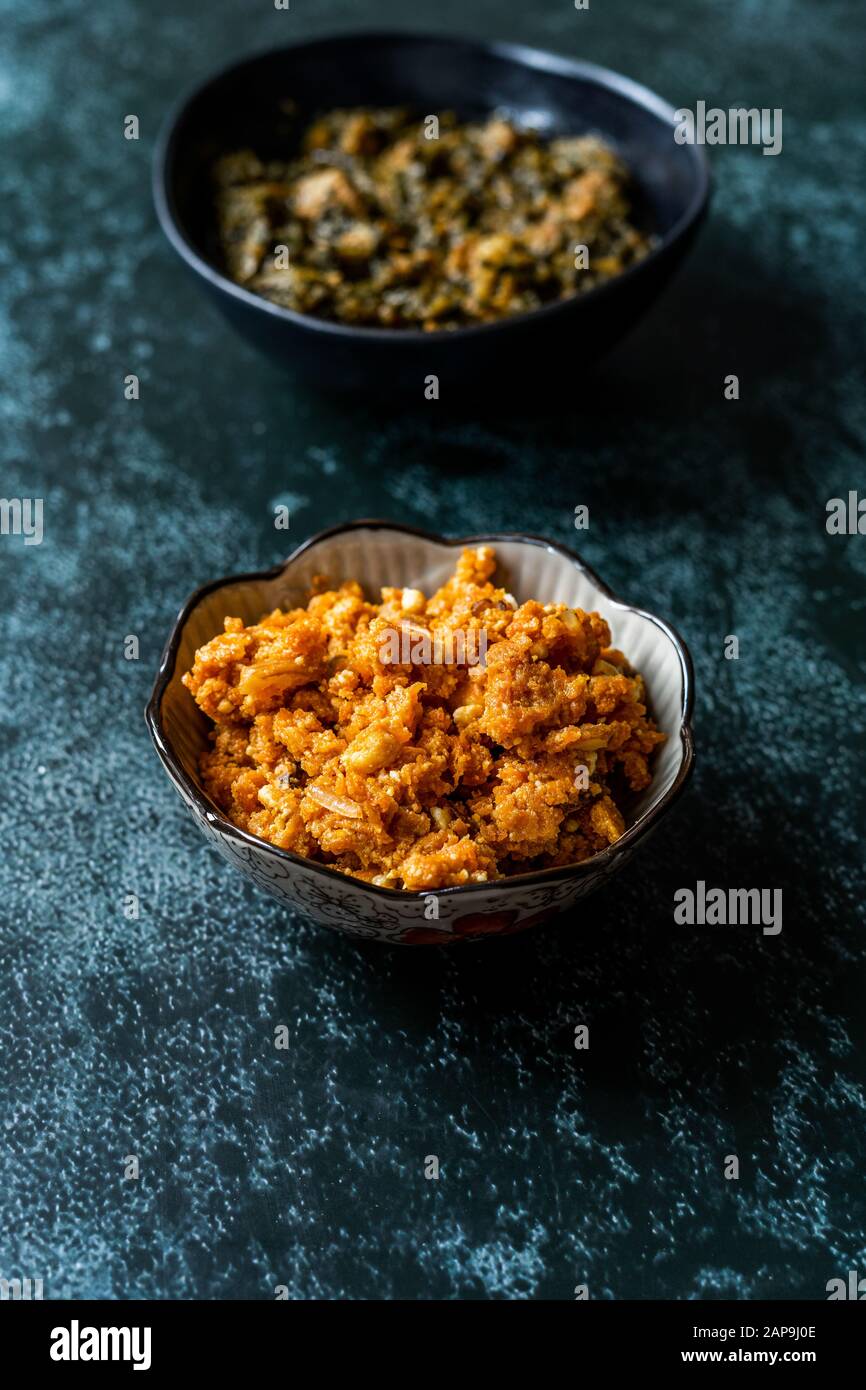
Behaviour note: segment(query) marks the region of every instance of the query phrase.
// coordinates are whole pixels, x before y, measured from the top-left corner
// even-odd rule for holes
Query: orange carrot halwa
[[[224,630],[199,650],[183,682],[214,727],[199,768],[204,788],[218,807],[239,827],[276,845],[377,885],[416,891],[480,882],[585,860],[623,835],[628,799],[651,782],[651,753],[664,738],[647,713],[644,680],[611,645],[610,627],[597,613],[529,600],[520,604],[493,580],[495,553],[487,546],[463,551],[452,578],[429,599],[417,588],[384,588],[377,604],[352,580],[330,590],[320,581],[305,608],[271,612],[253,626],[226,616]]]

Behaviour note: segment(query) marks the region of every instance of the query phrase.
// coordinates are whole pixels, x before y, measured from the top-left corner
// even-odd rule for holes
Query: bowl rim
[[[283,561],[263,570],[221,577],[195,589],[180,609],[167,639],[144,717],[159,759],[179,792],[192,802],[199,814],[220,833],[258,851],[275,854],[291,867],[300,866],[348,889],[350,885],[391,902],[421,901],[434,891],[438,897],[480,892],[499,892],[595,874],[646,836],[680,797],[692,773],[695,756],[692,722],[694,699],[694,670],[690,651],[675,627],[655,614],[624,601],[568,546],[528,533],[491,533],[454,537],[376,517],[335,525],[308,537]],[[304,554],[324,541],[357,530],[389,531],[416,537],[452,549],[488,543],[516,542],[536,546],[564,557],[599,590],[610,604],[622,611],[633,613],[655,625],[673,646],[679,661],[681,680],[680,723],[681,762],[671,786],[611,846],[576,864],[556,866],[482,883],[459,884],[434,890],[386,889],[275,845],[231,823],[187,772],[174,750],[162,720],[162,699],[175,671],[179,647],[188,618],[204,597],[228,585],[278,579]]]
[[[278,54],[290,54],[316,47],[375,42],[440,43],[502,58],[515,64],[558,75],[589,80],[669,124],[674,124],[676,109],[648,87],[610,68],[519,43],[404,30],[363,29],[342,31],[257,50],[221,68],[183,94],[164,118],[155,146],[152,165],[152,190],[157,216],[167,240],[182,260],[214,290],[229,296],[233,301],[305,330],[354,342],[416,344],[467,339],[533,323],[573,310],[577,306],[617,292],[634,277],[641,275],[672,249],[702,217],[708,208],[711,190],[710,166],[704,148],[690,144],[695,181],[691,201],[682,215],[646,256],[611,279],[589,290],[491,322],[462,326],[435,333],[416,328],[396,329],[347,325],[280,306],[233,282],[195,248],[178,213],[168,174],[179,126],[189,110],[209,90],[239,71]]]

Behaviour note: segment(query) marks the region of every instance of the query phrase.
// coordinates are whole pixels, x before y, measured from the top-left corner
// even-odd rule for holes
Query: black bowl
[[[231,322],[252,342],[327,386],[386,390],[408,386],[422,400],[425,377],[438,375],[442,391],[484,379],[500,384],[556,375],[574,378],[630,329],[661,291],[691,243],[709,200],[709,172],[701,149],[674,142],[674,109],[646,88],[603,68],[515,45],[395,33],[355,33],[304,42],[248,58],[210,79],[180,105],[165,124],[154,159],[154,194],[159,219],[171,244],[215,298]],[[499,109],[552,135],[598,133],[615,146],[633,172],[636,218],[657,236],[658,245],[643,261],[590,292],[489,324],[436,332],[349,327],[278,307],[232,282],[220,271],[209,170],[219,154],[246,146],[273,158],[285,153],[286,119],[278,105],[290,96],[303,116],[328,107],[409,105],[423,115],[453,108],[461,119],[474,119]]]

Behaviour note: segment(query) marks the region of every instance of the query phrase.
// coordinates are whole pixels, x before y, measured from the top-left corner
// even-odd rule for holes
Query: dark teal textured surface
[[[29,7],[1,0],[0,123],[9,145],[1,165],[0,370],[3,382],[0,493],[46,499],[43,545],[0,536],[4,767],[0,1024],[3,1063],[0,1165],[0,1276],[43,1278],[47,1296],[271,1298],[278,1283],[300,1297],[569,1297],[580,1282],[597,1298],[823,1298],[827,1279],[866,1268],[863,910],[865,537],[827,536],[826,499],[866,485],[864,463],[863,8],[853,3],[777,0],[556,3],[349,3],[295,1],[288,15],[261,4],[55,0]],[[570,543],[575,504],[591,507],[584,556],[621,594],[672,619],[692,647],[698,677],[698,770],[686,800],[621,877],[571,917],[529,936],[441,952],[359,948],[287,916],[225,866],[200,839],[151,752],[141,716],[165,635],[187,591],[216,575],[275,563],[286,548],[271,519],[277,500],[292,506],[291,541],[357,515],[382,515],[448,532],[524,528]],[[306,393],[232,337],[160,237],[149,200],[149,161],[157,125],[180,89],[236,53],[361,22],[519,39],[614,66],[680,104],[783,106],[784,152],[773,160],[750,148],[714,151],[715,207],[691,261],[647,322],[596,374],[542,412],[516,398],[452,412],[447,402],[370,406]],[[696,882],[784,889],[784,931],[674,926],[672,893]],[[142,140],[122,140],[123,116],[140,115]],[[123,400],[126,373],[141,375],[141,401]],[[740,375],[741,401],[723,400],[725,374]],[[740,1156],[740,1182],[722,1179],[724,1155]],[[739,662],[721,659],[727,633],[740,636]],[[125,1155],[140,1156],[140,1180],[122,1181]],[[126,634],[140,636],[140,661],[122,659]],[[572,1047],[579,1022],[590,1024],[590,1052]],[[125,894],[141,896],[139,920],[123,917]],[[442,1163],[439,1183],[422,1176],[428,1154]],[[289,1050],[274,1050],[274,1027],[289,1026]]]

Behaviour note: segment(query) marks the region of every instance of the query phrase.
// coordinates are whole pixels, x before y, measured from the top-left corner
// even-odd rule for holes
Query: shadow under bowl
[[[384,392],[407,388],[421,399],[426,376],[437,375],[442,389],[458,394],[469,385],[518,383],[522,388],[566,379],[592,366],[643,316],[683,258],[707,208],[710,180],[703,150],[674,141],[675,109],[644,87],[608,69],[520,46],[404,33],[350,33],[301,43],[248,58],[211,78],[182,102],[166,121],[154,159],[153,186],[158,217],[168,240],[236,328],[255,345],[324,388]],[[288,97],[296,104],[300,125],[325,107],[406,105],[424,115],[453,109],[461,120],[481,119],[496,110],[551,137],[597,133],[613,145],[631,170],[636,218],[658,241],[648,256],[616,278],[585,293],[488,324],[432,332],[351,327],[279,307],[232,282],[221,270],[213,204],[212,167],[219,155],[248,146],[265,158],[285,158],[297,129],[280,107]]]

